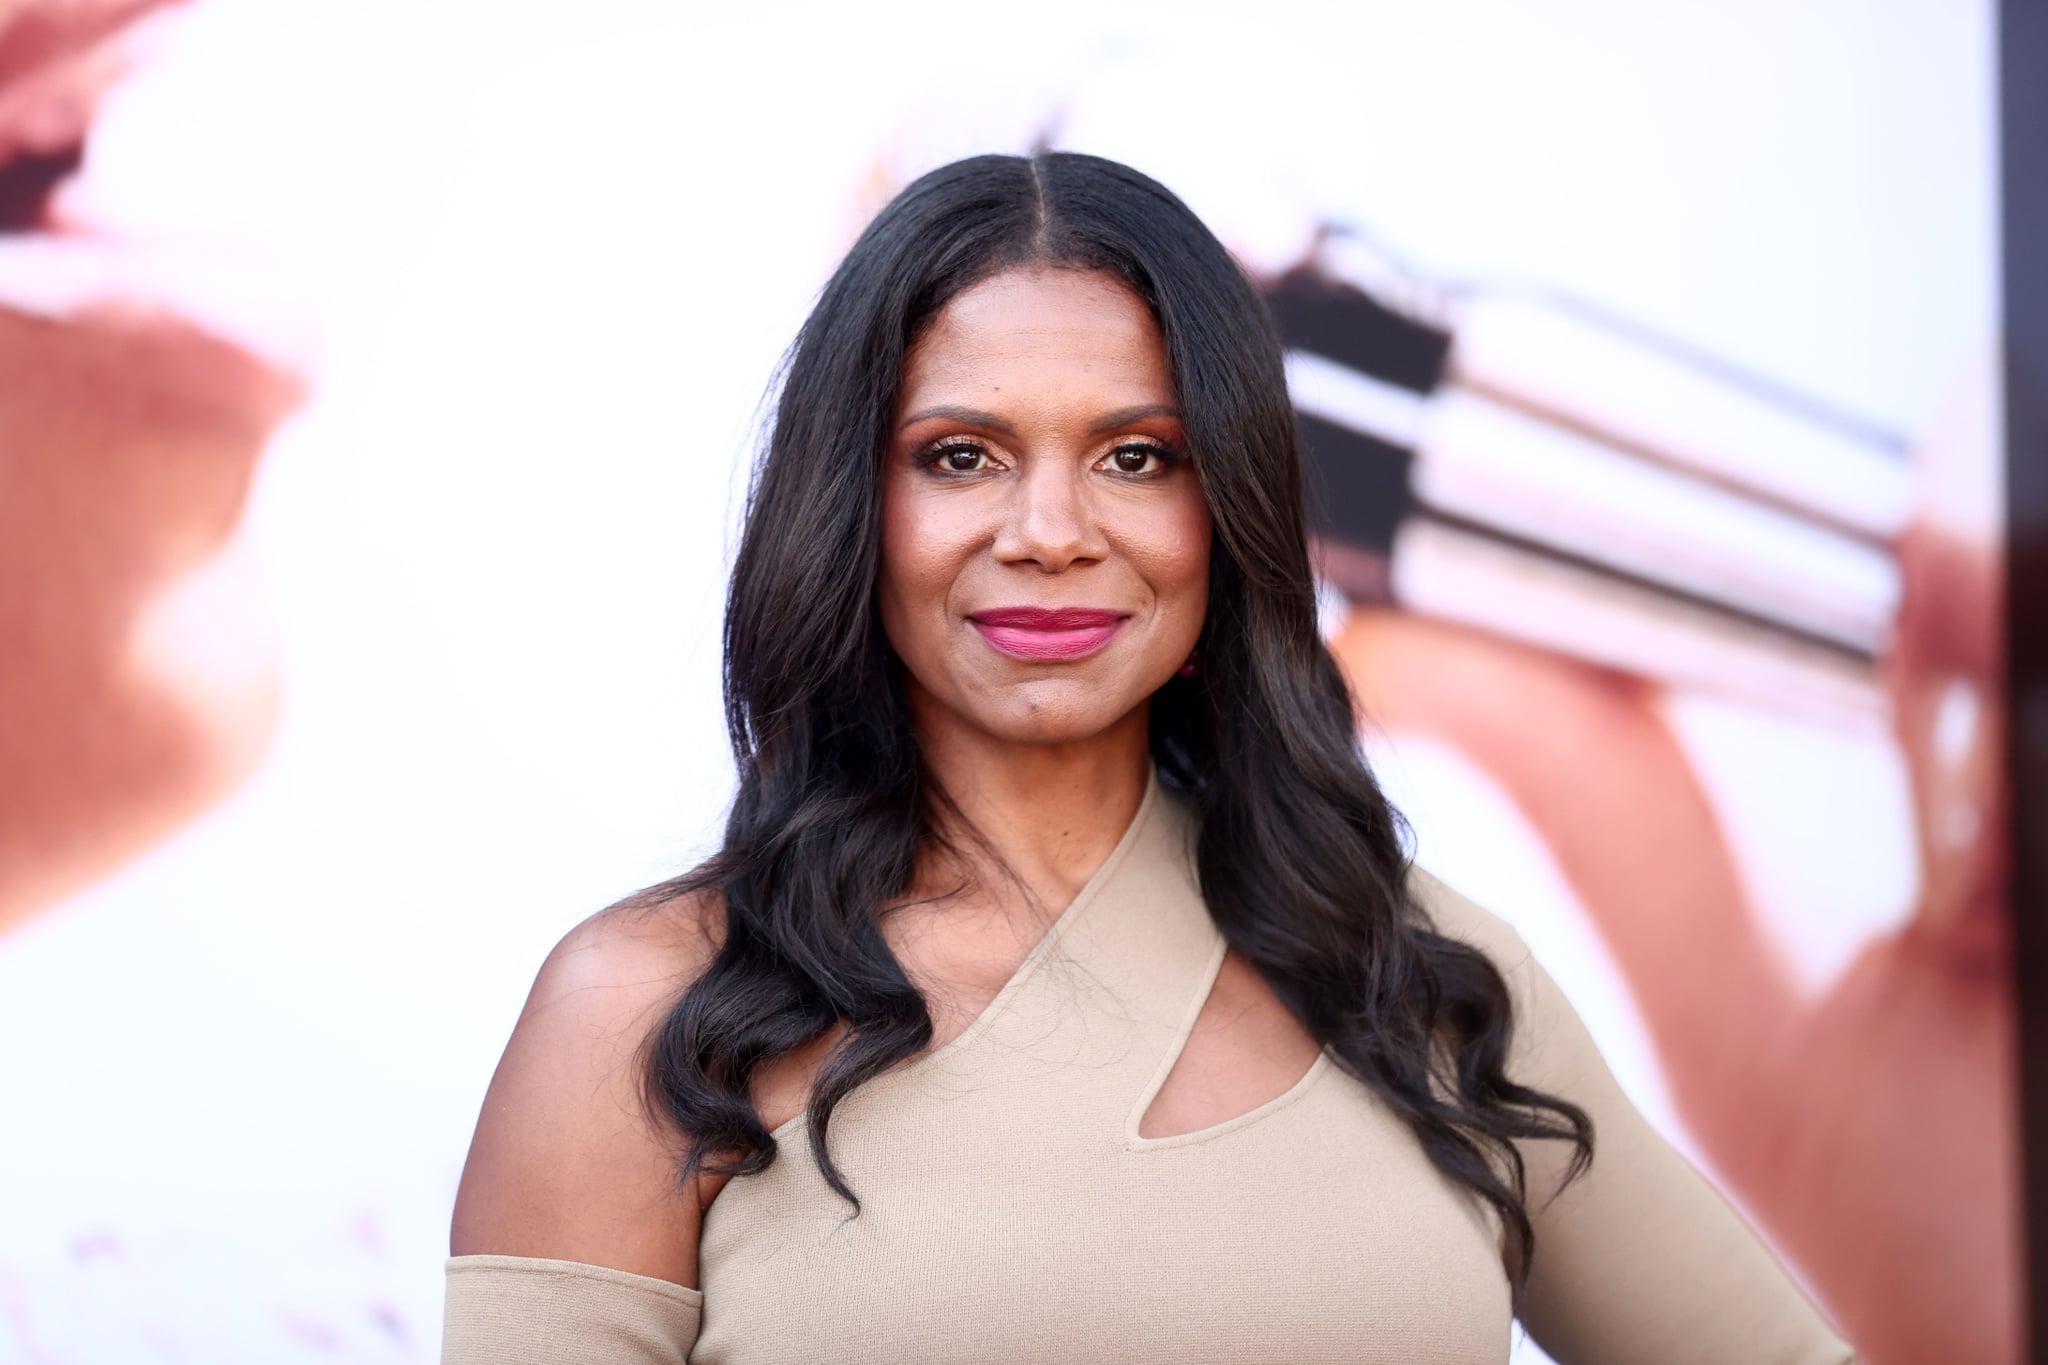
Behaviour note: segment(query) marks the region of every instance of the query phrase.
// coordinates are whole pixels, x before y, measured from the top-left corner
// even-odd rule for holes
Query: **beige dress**
[[[782,1155],[766,1173],[729,1182],[707,1211],[700,1237],[701,1290],[571,1262],[490,1256],[450,1259],[443,1361],[448,1365],[828,1362],[1248,1362],[1502,1365],[1511,1350],[1510,1294],[1492,1214],[1431,1166],[1408,1128],[1325,1052],[1287,1092],[1231,1120],[1188,1135],[1141,1138],[1138,1125],[1199,1014],[1226,950],[1198,892],[1189,812],[1154,780],[1129,832],[987,1008],[961,1035],[857,1090],[834,1114],[832,1148],[864,1206],[857,1219],[825,1185],[806,1149],[801,1115],[776,1131]],[[1594,1166],[1553,1202],[1531,1199],[1538,1243],[1523,1324],[1562,1365],[1836,1365],[1852,1356],[1727,1204],[1643,1121],[1616,1086],[1580,1021],[1511,928],[1418,867],[1411,890],[1442,930],[1486,950],[1508,976],[1518,1009],[1513,1075],[1583,1105],[1597,1124]],[[1528,1148],[1537,1188],[1554,1189],[1559,1143]]]

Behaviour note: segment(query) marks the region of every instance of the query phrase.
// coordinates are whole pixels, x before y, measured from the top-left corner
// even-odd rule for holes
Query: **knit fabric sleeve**
[[[442,1365],[682,1365],[697,1339],[703,1300],[702,1292],[662,1280],[574,1261],[495,1255],[465,1255],[447,1260]]]
[[[1441,931],[1485,950],[1507,978],[1515,1012],[1510,1078],[1580,1105],[1594,1124],[1592,1165],[1558,1193],[1571,1150],[1562,1142],[1525,1142],[1529,1207],[1536,1240],[1522,1321],[1530,1336],[1561,1365],[1724,1365],[1844,1365],[1855,1357],[1738,1213],[1638,1112],[1618,1085],[1577,1012],[1511,926],[1418,868],[1413,890]]]

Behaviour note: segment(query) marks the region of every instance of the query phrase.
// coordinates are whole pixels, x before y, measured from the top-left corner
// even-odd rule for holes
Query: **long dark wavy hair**
[[[1171,192],[1131,168],[1090,155],[1050,152],[964,159],[917,179],[874,218],[825,287],[787,358],[773,424],[755,475],[724,617],[725,696],[739,783],[720,852],[692,872],[635,898],[646,905],[713,890],[723,900],[724,938],[708,967],[657,1026],[646,1049],[646,1098],[689,1136],[681,1173],[756,1174],[778,1153],[749,1096],[759,1066],[843,1024],[807,1102],[811,1152],[829,1186],[859,1209],[828,1148],[833,1110],[854,1089],[931,1044],[928,1008],[881,934],[882,910],[907,896],[918,854],[935,846],[946,801],[923,767],[896,661],[877,616],[882,465],[905,353],[951,297],[1008,266],[1041,263],[1111,272],[1150,307],[1169,353],[1188,449],[1215,526],[1199,676],[1171,681],[1152,699],[1149,742],[1161,778],[1196,814],[1200,887],[1217,926],[1340,1066],[1403,1117],[1436,1167],[1498,1211],[1518,1300],[1534,1245],[1518,1138],[1573,1143],[1572,1177],[1591,1161],[1592,1125],[1583,1110],[1505,1075],[1513,1013],[1502,974],[1479,950],[1436,932],[1407,898],[1404,828],[1357,749],[1353,700],[1317,629],[1295,427],[1275,331],[1263,302],[1223,246]]]

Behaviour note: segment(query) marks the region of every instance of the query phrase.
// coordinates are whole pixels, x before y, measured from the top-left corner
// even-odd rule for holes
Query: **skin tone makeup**
[[[902,661],[921,733],[942,744],[972,734],[975,747],[1072,746],[1122,726],[1143,739],[1147,699],[1182,666],[1195,646],[1206,612],[1211,522],[1183,441],[1171,375],[1156,325],[1140,300],[1111,276],[1065,268],[1007,270],[958,295],[940,314],[907,358],[884,479],[884,544],[879,599],[884,629]]]

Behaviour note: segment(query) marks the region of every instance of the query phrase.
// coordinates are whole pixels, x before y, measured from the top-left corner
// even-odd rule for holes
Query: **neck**
[[[957,808],[957,816],[940,807],[938,817],[954,853],[938,854],[919,869],[918,882],[935,886],[965,874],[987,893],[1005,885],[1019,885],[1040,908],[1056,912],[1073,898],[1115,847],[1135,817],[1150,780],[1149,709],[1143,705],[1100,734],[1084,740],[1050,744],[1007,741],[968,726],[913,697],[913,719],[927,773]]]

